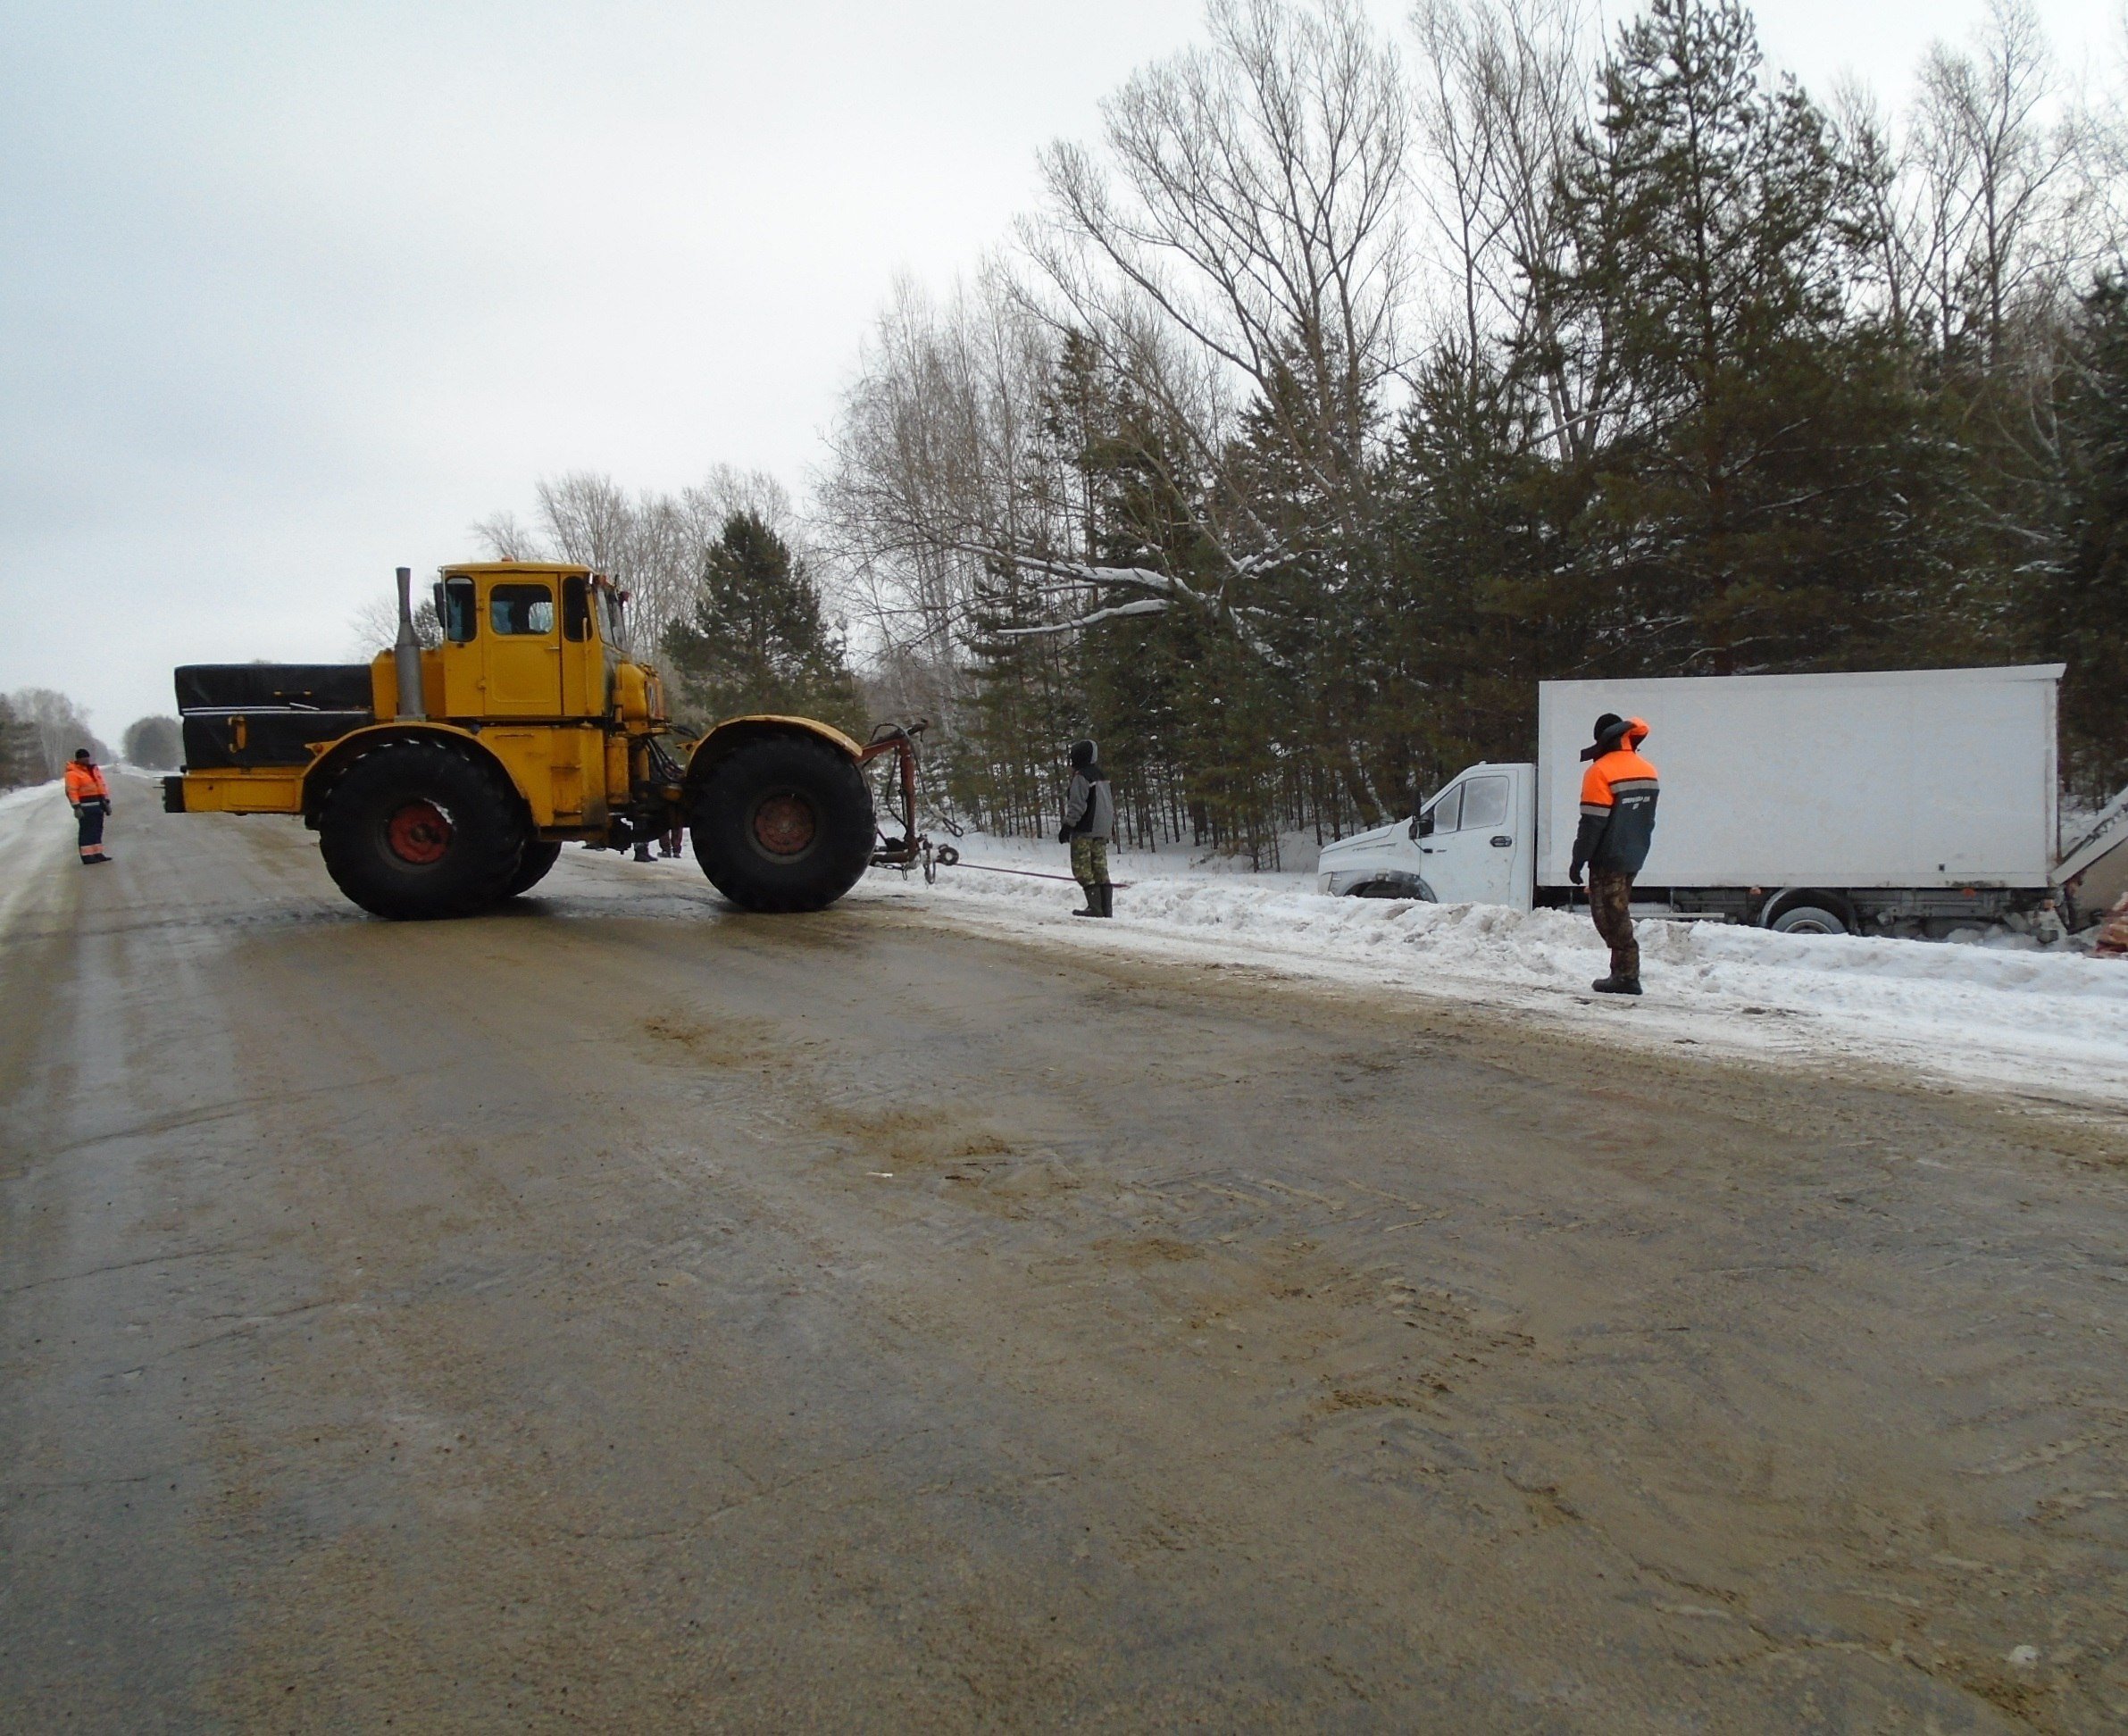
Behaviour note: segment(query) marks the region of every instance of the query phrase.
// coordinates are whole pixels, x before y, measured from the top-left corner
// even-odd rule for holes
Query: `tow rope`
[[[1074,876],[1037,871],[1019,870],[972,863],[962,859],[953,846],[943,846],[932,853],[932,861],[939,867],[963,867],[977,871],[1022,877],[1046,879],[1076,886],[1082,884]],[[1128,888],[1132,883],[1118,881],[1110,883],[1118,887]],[[927,879],[936,877],[927,873]]]

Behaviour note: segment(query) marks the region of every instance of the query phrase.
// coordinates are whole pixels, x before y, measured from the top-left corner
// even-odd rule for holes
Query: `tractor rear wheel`
[[[365,910],[396,921],[467,915],[497,901],[520,869],[524,830],[511,793],[497,776],[456,748],[433,740],[394,742],[364,755],[341,777],[327,798],[319,821],[321,852],[329,872],[345,895]]]
[[[794,733],[763,737],[736,748],[712,769],[692,800],[689,816],[697,855],[709,881],[731,901],[751,911],[780,913],[818,910],[839,898],[862,876],[871,858],[875,830],[871,795],[862,772],[849,758],[822,740]]]
[[[544,841],[532,838],[523,844],[517,870],[505,885],[503,897],[513,897],[528,891],[543,879],[558,860],[562,847],[560,842]]]

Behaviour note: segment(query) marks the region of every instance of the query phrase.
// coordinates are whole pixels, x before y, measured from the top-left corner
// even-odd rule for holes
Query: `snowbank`
[[[1868,1057],[1951,1082],[2028,1086],[2100,1102],[2128,1101],[2128,962],[2039,950],[2013,936],[1977,944],[1793,935],[1705,922],[1641,922],[1645,998],[1624,1006],[1587,992],[1607,961],[1585,913],[1322,897],[1304,874],[1240,876],[1172,855],[1118,855],[1113,874],[1133,884],[1116,897],[1117,922],[1072,920],[1075,889],[1063,882],[983,872],[975,864],[1048,873],[1068,873],[1064,848],[1024,840],[972,839],[960,842],[966,866],[940,870],[936,886],[875,872],[867,890],[918,900],[947,919],[1039,929],[1071,944],[1165,951],[1498,1007],[1611,1028],[1623,1017],[1645,1037],[1781,1056],[1795,1062]]]
[[[61,780],[53,780],[45,783],[18,787],[0,793],[0,813],[6,813],[46,800],[63,800]]]

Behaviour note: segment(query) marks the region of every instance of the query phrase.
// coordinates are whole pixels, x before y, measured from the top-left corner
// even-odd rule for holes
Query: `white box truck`
[[[1539,689],[1538,763],[1470,766],[1401,821],[1323,847],[1317,887],[1331,894],[1511,905],[1566,904],[1583,760],[1595,718],[1606,711],[1646,719],[1651,731],[1643,750],[1662,777],[1653,848],[1637,881],[1637,897],[1683,914],[1720,916],[1790,931],[1840,932],[1992,921],[2063,900],[2076,877],[2128,835],[2128,790],[2116,797],[2066,850],[2060,844],[2056,698],[2064,664],[2010,668],[1543,682]]]

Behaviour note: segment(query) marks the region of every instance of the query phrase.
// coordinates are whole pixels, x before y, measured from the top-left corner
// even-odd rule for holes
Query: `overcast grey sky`
[[[1102,95],[1198,35],[1200,0],[430,0],[0,4],[0,688],[56,686],[85,703],[104,736],[171,704],[169,669],[179,662],[346,655],[353,609],[388,590],[395,564],[426,570],[474,550],[467,526],[499,508],[525,509],[537,475],[592,467],[633,486],[680,487],[718,462],[770,469],[801,487],[869,323],[898,272],[942,285],[972,267],[1035,196],[1034,152],[1054,136],[1090,137]],[[1769,54],[1818,88],[1845,67],[1900,101],[1927,43],[1968,30],[1982,0],[1764,0],[1758,17]],[[2040,9],[2069,71],[2116,54],[2118,0],[2044,0]]]

